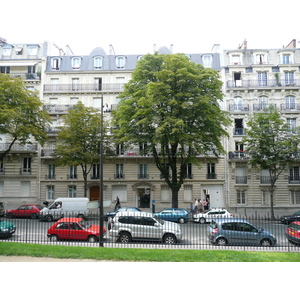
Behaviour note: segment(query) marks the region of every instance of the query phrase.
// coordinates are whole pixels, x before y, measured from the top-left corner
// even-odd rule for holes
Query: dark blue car
[[[183,223],[188,222],[189,218],[189,214],[187,210],[179,208],[167,208],[169,209],[165,209],[159,212],[154,214],[163,220],[168,221]]]

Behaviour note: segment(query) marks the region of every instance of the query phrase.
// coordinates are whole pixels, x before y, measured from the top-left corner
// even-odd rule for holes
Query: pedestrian
[[[207,209],[207,203],[206,198],[203,202],[203,208],[205,212]]]
[[[203,211],[203,205],[201,199],[198,200],[199,204],[198,206],[198,210],[201,214]]]
[[[198,207],[199,203],[197,199],[195,199],[194,208],[194,213],[197,213],[198,211]]]
[[[190,206],[190,213],[193,213],[193,203],[191,201]]]
[[[116,211],[121,207],[119,197],[117,196],[115,200],[115,202],[116,202],[114,211]]]

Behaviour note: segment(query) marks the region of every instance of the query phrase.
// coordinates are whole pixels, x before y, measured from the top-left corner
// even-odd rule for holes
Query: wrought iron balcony
[[[229,88],[274,88],[279,87],[277,88],[288,87],[300,87],[300,80],[280,80],[274,79],[272,80],[261,80],[263,81],[257,80],[231,80],[227,81],[226,87]]]
[[[122,92],[123,90],[124,84],[122,83],[112,83],[94,84],[95,83],[87,84],[81,84],[77,83],[79,84],[45,84],[44,87],[44,92],[58,93],[69,92],[75,92],[73,93],[80,92]]]
[[[32,151],[36,152],[38,148],[38,145],[36,144],[30,144],[22,145],[18,143],[14,143],[11,149],[11,151]],[[0,143],[0,152],[8,150],[10,143]]]

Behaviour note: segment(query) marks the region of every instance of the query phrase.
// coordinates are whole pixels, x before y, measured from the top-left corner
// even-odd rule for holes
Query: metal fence
[[[215,223],[208,220],[203,224],[193,222],[193,215],[189,215],[189,220],[184,223],[170,222],[172,223],[160,222],[153,224],[158,221],[151,219],[137,220],[133,220],[129,218],[118,223],[112,223],[110,219],[103,221],[104,227],[101,231],[99,227],[100,221],[100,215],[95,213],[85,218],[74,218],[70,215],[66,215],[58,221],[46,222],[36,218],[16,218],[4,216],[0,218],[2,231],[1,234],[5,233],[5,225],[9,231],[9,226],[15,226],[15,232],[9,237],[1,237],[0,241],[57,245],[95,247],[122,247],[145,248],[165,248],[188,249],[230,249],[256,251],[279,251],[300,252],[300,248],[297,243],[293,243],[288,240],[286,233],[287,229],[290,225],[281,223],[279,219],[272,221],[268,216],[264,217],[250,217],[235,216],[232,218],[222,219],[226,225],[220,223],[219,226]],[[214,238],[215,245],[209,238],[209,233],[213,236],[223,237],[223,243]],[[276,238],[276,245],[273,241],[262,228],[268,231],[272,236]],[[271,239],[271,246],[266,243],[262,242],[263,239]],[[294,238],[299,232],[294,231]],[[243,220],[236,221],[237,217]],[[102,238],[98,235],[103,233]],[[175,239],[171,240],[172,234]],[[157,238],[157,240],[152,240],[152,238]],[[165,228],[167,224],[169,228]]]

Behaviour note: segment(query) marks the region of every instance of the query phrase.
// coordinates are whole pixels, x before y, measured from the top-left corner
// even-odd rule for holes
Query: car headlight
[[[0,231],[4,232],[8,232],[10,230],[7,228],[0,228]]]

